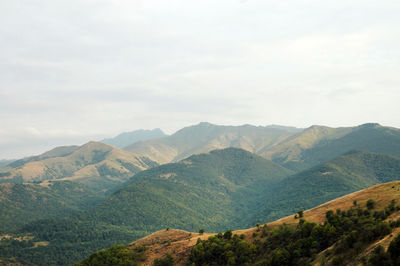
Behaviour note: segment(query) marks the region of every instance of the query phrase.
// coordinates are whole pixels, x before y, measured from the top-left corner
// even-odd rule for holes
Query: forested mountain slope
[[[49,182],[41,184],[28,184],[30,183],[18,184],[6,183],[0,184],[0,212],[1,216],[0,223],[0,235],[11,231],[29,222],[41,219],[53,217],[65,217],[79,211],[85,210],[100,202],[104,197],[92,190],[85,187],[81,184],[69,181],[58,181],[56,182]]]
[[[352,151],[334,159],[304,171],[288,177],[273,188],[270,193],[266,193],[264,199],[259,202],[258,221],[269,221],[289,214],[299,209],[307,209],[323,203],[327,201],[352,192],[378,184],[398,180],[400,180],[400,158],[384,154],[373,153],[362,151]]]
[[[256,155],[240,149],[229,148],[222,150],[216,150],[206,154],[195,155],[177,163],[168,164],[144,171],[134,176],[123,188],[112,195],[101,205],[96,208],[96,216],[102,220],[114,224],[125,224],[140,229],[146,228],[147,231],[154,231],[166,227],[178,226],[183,229],[194,230],[203,227],[208,230],[220,230],[229,224],[233,227],[241,226],[255,210],[254,206],[261,196],[265,188],[277,183],[292,172],[274,163]]]

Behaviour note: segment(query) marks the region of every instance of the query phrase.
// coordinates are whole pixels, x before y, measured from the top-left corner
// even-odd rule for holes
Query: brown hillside
[[[91,179],[100,177],[121,182],[124,181],[137,172],[148,169],[155,163],[145,157],[98,142],[93,141],[78,147],[60,147],[38,156],[33,161],[29,161],[14,168],[9,168],[5,169],[0,172],[0,179],[8,180],[10,179],[19,178],[26,182],[52,180],[76,180],[85,182],[85,179]]]
[[[145,253],[146,260],[139,265],[152,265],[154,259],[164,257],[168,252],[172,255],[178,265],[184,265],[190,253],[191,249],[196,243],[198,238],[205,239],[214,234],[205,234],[201,235],[197,233],[192,233],[180,230],[172,229],[159,231],[129,244],[132,249],[136,246],[141,245],[148,247]],[[360,206],[364,208],[368,199],[373,199],[377,202],[375,209],[382,209],[390,203],[394,199],[400,203],[400,181],[396,181],[378,185],[359,191],[347,195],[328,202],[309,210],[304,211],[304,219],[318,223],[323,223],[325,220],[325,213],[329,210],[333,210],[340,209],[345,210],[350,209],[353,205],[354,200]],[[400,228],[393,229],[392,234],[370,245],[363,254],[360,254],[360,258],[373,250],[376,245],[380,244],[387,248],[390,242],[396,235],[400,233]],[[258,227],[233,231],[233,233],[239,235],[244,234],[246,240],[251,242],[260,235]],[[284,223],[296,225],[299,220],[294,218],[294,214],[267,224],[268,231]],[[386,219],[393,220],[400,218],[400,213],[396,212]],[[254,237],[255,232],[258,236]],[[318,265],[317,259],[315,264]]]
[[[132,250],[139,245],[147,247],[145,254],[146,260],[139,265],[151,265],[155,259],[164,257],[169,252],[174,258],[176,262],[176,265],[184,265],[190,253],[191,249],[196,243],[198,238],[202,239],[206,239],[214,234],[204,233],[205,234],[193,233],[182,230],[172,229],[158,231],[134,242],[129,245]]]

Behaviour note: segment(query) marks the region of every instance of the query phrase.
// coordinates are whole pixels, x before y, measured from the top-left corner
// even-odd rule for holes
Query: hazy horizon
[[[333,127],[354,126],[371,122],[400,129],[400,89],[400,51],[400,1],[342,0],[331,2],[314,0],[258,1],[245,0],[195,1],[128,0],[68,1],[33,0],[11,1],[0,2],[0,71],[0,159],[19,158],[40,153],[60,145],[82,144],[90,140],[99,140],[132,130],[161,128],[168,135],[184,127],[206,121],[214,124],[233,125],[253,124],[263,126],[273,124],[305,128],[315,124]]]
[[[288,125],[269,124],[265,125],[240,124],[235,125],[229,124],[219,124],[211,123],[207,121],[202,121],[195,124],[187,125],[172,132],[167,132],[161,128],[141,129],[136,129],[128,131],[119,132],[113,135],[106,135],[100,134],[92,138],[87,138],[79,140],[75,142],[63,143],[61,139],[59,144],[52,144],[41,147],[41,150],[37,149],[36,152],[31,153],[27,153],[23,155],[19,155],[14,157],[2,158],[0,156],[0,161],[5,160],[3,161],[25,158],[31,156],[39,155],[54,148],[61,146],[78,145],[82,145],[88,142],[93,141],[101,141],[105,139],[113,138],[123,133],[127,133],[135,131],[144,130],[150,130],[159,129],[168,136],[172,135],[178,131],[183,128],[197,125],[201,123],[209,123],[214,125],[223,126],[243,126],[247,125],[259,127],[258,126],[264,127],[273,126],[291,127],[304,130],[312,126],[326,126],[331,127],[327,125],[317,124],[313,124],[306,127],[296,127]],[[342,126],[340,127],[353,127],[358,126],[369,123],[377,123],[375,122],[367,122],[362,124]],[[380,125],[383,126],[392,127],[389,125]]]

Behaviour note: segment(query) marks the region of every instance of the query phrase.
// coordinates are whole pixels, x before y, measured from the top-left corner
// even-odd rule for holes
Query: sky
[[[98,0],[0,0],[0,159],[18,158],[41,153],[56,146],[78,144],[113,136],[125,131],[159,128],[170,134],[183,127],[205,121],[217,124],[230,125],[250,124],[257,125],[277,124],[304,128],[315,124],[335,127],[354,126],[369,122],[400,128],[400,1],[396,0],[291,0],[204,0],[200,1],[184,0]]]

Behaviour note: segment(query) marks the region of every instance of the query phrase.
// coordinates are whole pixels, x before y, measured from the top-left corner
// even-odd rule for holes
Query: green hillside
[[[267,151],[261,155],[295,171],[304,170],[339,156],[351,150],[362,150],[366,151],[400,156],[400,130],[395,128],[385,127],[375,124],[365,124],[360,126],[348,128],[332,128],[320,126],[314,126],[307,129]]]
[[[314,163],[321,163],[338,156],[350,150],[362,150],[377,153],[387,154],[400,157],[400,130],[398,129],[380,126],[379,124],[365,124],[355,128],[351,133],[350,133],[340,138],[325,142],[321,142],[312,149],[306,151],[303,155],[303,161],[307,162],[307,164]]]
[[[32,221],[52,217],[64,217],[72,214],[79,210],[85,210],[101,201],[104,197],[85,187],[80,184],[69,181],[53,182],[44,185],[34,184],[16,184],[6,183],[0,184],[0,211],[1,215],[0,224],[0,235],[8,232]]]
[[[396,180],[400,180],[400,158],[394,157],[389,155],[373,153],[361,151],[352,151],[339,157],[314,167],[310,169],[288,177],[271,190],[267,190],[266,195],[260,203],[260,212],[257,214],[259,219],[267,221],[273,220],[295,212],[300,209],[308,209],[317,205],[346,194],[378,184]]]
[[[230,148],[223,150],[217,150],[209,153],[192,156],[178,163],[164,165],[139,173],[122,189],[114,194],[96,209],[96,216],[112,224],[120,224],[131,225],[138,229],[146,228],[147,232],[173,226],[189,230],[197,230],[201,227],[207,230],[219,230],[229,225],[233,227],[241,226],[243,221],[255,210],[254,206],[260,196],[263,189],[292,173],[288,170],[263,158],[240,149]]]

